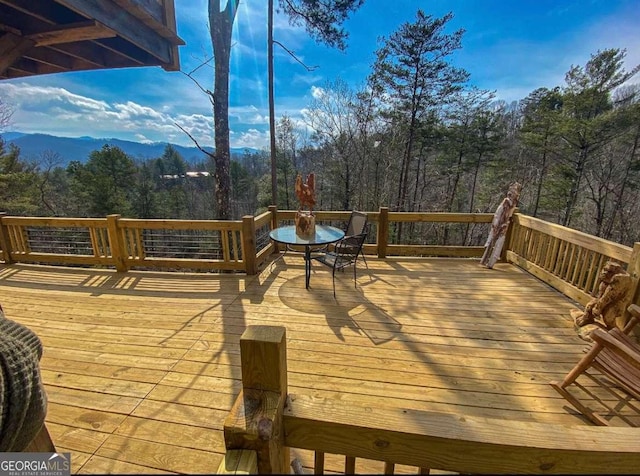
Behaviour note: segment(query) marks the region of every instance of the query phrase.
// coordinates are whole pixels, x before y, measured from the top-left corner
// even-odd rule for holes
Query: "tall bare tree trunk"
[[[225,9],[220,11],[220,0],[209,0],[209,10],[210,32],[215,63],[215,79],[213,100],[214,104],[215,161],[216,209],[216,218],[221,219],[229,219],[231,214],[230,205],[230,191],[231,187],[230,174],[230,147],[228,114],[229,100],[229,77],[231,44],[233,25],[239,0],[228,0]]]
[[[272,194],[272,204],[277,206],[277,165],[275,127],[275,111],[274,88],[274,66],[273,49],[274,45],[273,36],[273,0],[269,0],[268,5],[268,91],[270,138],[271,179]]]

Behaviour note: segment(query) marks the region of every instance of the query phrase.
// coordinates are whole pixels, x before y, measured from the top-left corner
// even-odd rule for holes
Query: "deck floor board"
[[[0,266],[0,300],[7,316],[32,328],[42,339],[45,349],[41,367],[50,402],[47,421],[58,449],[71,452],[73,473],[212,473],[224,454],[222,423],[241,387],[239,339],[248,325],[286,325],[290,392],[334,398],[353,405],[380,405],[474,416],[577,425],[586,424],[547,383],[564,375],[582,355],[585,343],[576,336],[568,311],[577,305],[519,268],[499,263],[492,271],[469,259],[368,259],[369,270],[359,268],[357,289],[350,270],[336,277],[337,301],[333,297],[330,271],[314,263],[310,290],[305,290],[301,256],[289,256],[268,265],[256,276],[197,273],[128,272],[29,265]],[[329,457],[331,471],[339,469],[339,458]]]

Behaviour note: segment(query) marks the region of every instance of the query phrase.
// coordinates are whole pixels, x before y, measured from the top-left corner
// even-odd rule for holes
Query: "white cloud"
[[[231,107],[229,109],[229,118],[235,118],[239,123],[256,125],[257,124],[268,124],[269,120],[268,116],[268,112],[259,110],[258,108],[253,105],[245,105],[247,106]]]
[[[139,134],[135,134],[136,141],[142,143],[151,143],[154,141],[149,140],[145,135],[141,134],[137,133]]]
[[[311,74],[308,72],[305,74],[294,74],[292,82],[305,85],[311,85],[321,81],[325,78],[323,76],[316,74]]]
[[[320,99],[326,95],[326,91],[323,87],[312,86],[311,89],[311,96],[315,99]]]
[[[261,149],[264,148],[269,148],[270,139],[269,138],[269,131],[261,131],[254,129],[250,129],[246,131],[238,133],[231,133],[230,138],[231,146],[235,148],[244,148],[244,147]]]
[[[0,83],[0,94],[16,109],[12,119],[11,129],[23,132],[34,132],[73,137],[88,135],[95,137],[114,137],[142,142],[154,142],[163,141],[186,145],[193,145],[192,141],[176,124],[186,131],[202,146],[212,146],[214,142],[213,114],[193,113],[170,114],[174,108],[163,106],[156,108],[131,101],[110,103],[75,94],[63,88],[55,87],[33,86],[26,83]],[[232,147],[262,147],[268,144],[268,133],[252,128],[245,132],[245,126],[268,125],[268,115],[253,105],[229,108],[231,125],[237,132],[232,135]]]

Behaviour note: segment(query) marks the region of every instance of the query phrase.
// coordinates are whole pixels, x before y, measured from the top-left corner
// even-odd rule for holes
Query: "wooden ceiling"
[[[5,79],[73,71],[149,66],[159,66],[169,71],[179,70],[178,45],[185,44],[177,35],[173,0],[0,0],[0,79]]]

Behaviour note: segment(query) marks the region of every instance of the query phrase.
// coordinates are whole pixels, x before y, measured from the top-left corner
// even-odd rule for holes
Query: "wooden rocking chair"
[[[628,307],[631,318],[622,331],[616,328],[607,332],[603,329],[595,329],[590,335],[595,342],[585,355],[560,383],[554,381],[549,384],[582,414],[595,424],[601,426],[608,426],[612,417],[617,416],[631,426],[639,426],[640,406],[637,401],[640,400],[640,345],[628,335],[636,324],[640,321],[640,306],[632,305]],[[567,388],[572,384],[588,395],[592,403],[598,403],[607,413],[606,417],[599,412],[591,408],[578,399],[576,392],[570,393]],[[604,389],[606,393],[614,396],[618,403],[615,407],[598,396],[596,388]],[[581,376],[586,376],[596,383],[597,387],[587,387],[576,381]],[[629,413],[622,414],[622,408],[633,411],[635,417],[631,420]],[[623,395],[615,389],[620,389],[624,391]],[[631,401],[630,397],[636,398],[636,402]],[[599,375],[594,374],[593,370],[597,371]]]

